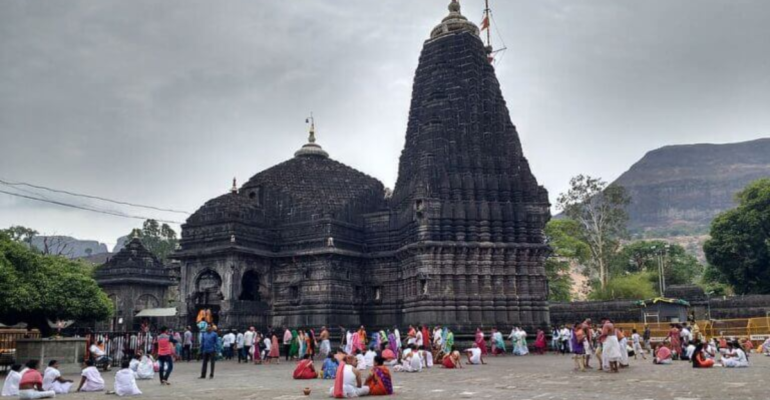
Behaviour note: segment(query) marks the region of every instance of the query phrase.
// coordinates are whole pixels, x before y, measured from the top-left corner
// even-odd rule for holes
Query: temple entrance
[[[219,321],[219,312],[221,308],[221,303],[223,299],[223,295],[221,290],[222,280],[219,274],[211,270],[207,270],[200,275],[196,281],[195,288],[193,309],[191,315],[193,324],[199,313],[203,310],[209,310],[211,313],[212,322],[217,325]]]
[[[260,284],[259,275],[254,271],[249,270],[244,274],[241,281],[241,293],[238,300],[247,301],[261,301],[260,288]]]

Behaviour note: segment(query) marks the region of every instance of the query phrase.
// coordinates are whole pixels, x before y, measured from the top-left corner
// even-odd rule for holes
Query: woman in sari
[[[311,359],[309,354],[306,354],[298,363],[293,373],[293,379],[303,380],[310,379],[317,379],[318,375],[314,368],[312,359]]]
[[[482,355],[486,355],[489,353],[488,352],[485,340],[485,336],[481,328],[477,328],[475,338],[475,342],[482,353]]]
[[[375,332],[372,333],[371,338],[370,345],[370,349],[372,349],[376,351],[380,351],[380,338],[379,333],[375,331]]]
[[[309,355],[311,360],[315,357],[315,336],[312,329],[309,329],[305,335],[305,354]]]
[[[492,352],[496,357],[500,354],[505,353],[506,349],[504,340],[502,334],[495,328],[493,328],[492,339]]]
[[[443,350],[444,354],[448,355],[452,353],[453,352],[454,340],[454,335],[452,331],[447,328],[444,328],[444,340],[443,338],[444,345]],[[459,352],[458,354],[458,359],[459,357]]]
[[[546,349],[547,345],[544,331],[542,329],[538,329],[536,339],[534,344],[535,348],[535,352],[540,355],[543,355]]]
[[[674,358],[677,359],[681,352],[681,348],[680,331],[676,324],[670,324],[671,328],[669,331],[667,338],[670,342],[671,346],[671,350],[674,354]]]
[[[271,341],[271,345],[269,353],[269,358],[277,364],[281,363],[280,362],[279,343],[278,338],[276,333],[273,333],[272,336]]]
[[[361,338],[360,331],[359,331],[352,333],[351,342],[351,350],[354,355],[356,351],[360,351],[363,352],[364,349],[363,346]]]
[[[388,347],[394,354],[398,354],[398,343],[394,333],[390,332],[388,334]]]
[[[324,361],[323,365],[322,365],[323,379],[335,379],[337,370],[339,366],[338,360],[335,358],[334,354],[330,353]]]
[[[306,354],[307,350],[307,345],[305,332],[303,330],[299,330],[301,331],[298,331],[298,355],[299,359],[303,359]]]
[[[297,331],[292,329],[291,334],[292,336],[291,343],[289,351],[289,358],[292,359],[296,358],[299,354],[299,342],[298,340],[299,336]]]
[[[447,354],[442,361],[443,367],[447,369],[462,369],[462,364],[460,358],[460,351],[455,351]]]
[[[370,375],[366,381],[366,385],[369,386],[369,395],[372,396],[393,395],[393,388],[391,374],[387,367],[383,365],[385,360],[381,356],[377,356],[374,361],[375,363]]]

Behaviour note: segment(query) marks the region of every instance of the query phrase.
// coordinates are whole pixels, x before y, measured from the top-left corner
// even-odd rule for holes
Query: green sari
[[[289,351],[289,356],[290,358],[298,356],[299,352],[298,332],[296,330],[292,330],[291,332],[292,336],[291,345]]]

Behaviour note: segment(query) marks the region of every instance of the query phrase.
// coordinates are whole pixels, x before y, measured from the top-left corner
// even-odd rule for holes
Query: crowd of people
[[[409,326],[404,335],[397,327],[368,333],[364,325],[352,330],[339,326],[339,341],[332,347],[330,330],[324,326],[317,332],[313,329],[274,329],[270,327],[263,333],[251,327],[243,331],[219,329],[204,319],[197,337],[190,326],[182,332],[174,332],[164,327],[153,338],[147,353],[138,348],[120,352],[120,369],[115,375],[114,390],[109,392],[122,396],[141,395],[136,380],[153,380],[157,372],[161,385],[169,385],[175,361],[192,362],[194,348],[198,349],[197,359],[201,362],[201,379],[213,379],[217,360],[235,360],[239,363],[254,364],[279,364],[282,358],[288,362],[296,362],[292,377],[299,380],[324,379],[335,381],[329,392],[332,397],[354,397],[393,394],[392,372],[417,373],[435,366],[448,369],[462,369],[464,365],[486,365],[485,357],[496,357],[509,353],[520,357],[529,353],[528,334],[521,327],[514,327],[508,336],[493,327],[488,333],[478,327],[471,347],[463,350],[455,348],[454,332],[447,327]],[[728,368],[744,368],[749,366],[749,354],[753,348],[751,341],[703,337],[696,324],[672,324],[664,340],[653,345],[649,327],[640,333],[634,329],[628,332],[605,318],[596,325],[589,319],[571,326],[556,326],[551,332],[550,351],[562,354],[571,354],[577,371],[593,369],[591,362],[595,359],[597,369],[614,373],[628,366],[630,357],[646,359],[649,352],[655,365],[669,365],[679,360],[691,362],[694,368],[710,368],[718,365]],[[23,366],[13,365],[3,385],[2,395],[31,399],[47,398],[70,392],[75,383],[62,378],[57,361],[52,360],[41,375],[39,361],[33,360]],[[102,339],[91,343],[76,391],[83,392],[105,391],[105,382],[97,366],[102,365],[108,370],[112,362]],[[549,350],[545,331],[537,330],[532,347],[534,354],[544,354]],[[770,338],[757,351],[770,357]],[[315,358],[322,360],[318,369],[315,365]]]

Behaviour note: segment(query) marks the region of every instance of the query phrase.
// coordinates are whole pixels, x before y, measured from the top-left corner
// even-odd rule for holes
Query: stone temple
[[[414,80],[405,147],[400,157],[399,176],[391,196],[381,182],[337,161],[315,142],[315,135],[288,160],[253,176],[246,184],[206,203],[183,224],[181,246],[174,256],[180,263],[181,317],[190,322],[200,309],[212,309],[217,323],[226,327],[261,326],[352,326],[363,324],[373,327],[413,324],[448,324],[461,332],[483,327],[519,325],[530,328],[549,323],[544,261],[549,252],[542,230],[550,217],[548,195],[532,174],[505,103],[487,49],[479,36],[479,28],[461,15],[459,3],[452,1],[449,14],[433,31],[424,45]]]

